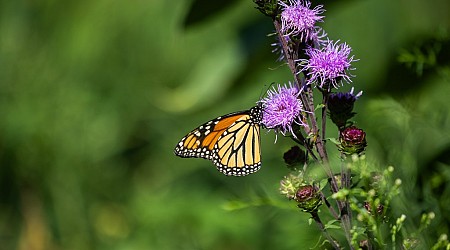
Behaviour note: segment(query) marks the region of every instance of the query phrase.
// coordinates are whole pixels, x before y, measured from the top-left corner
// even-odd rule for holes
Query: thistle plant
[[[270,89],[260,103],[263,108],[262,125],[278,135],[291,138],[295,144],[283,157],[290,172],[280,181],[280,193],[288,199],[297,203],[298,210],[309,213],[323,234],[328,248],[337,249],[412,249],[421,243],[411,233],[408,238],[402,230],[407,217],[402,214],[397,217],[391,210],[391,201],[399,194],[402,180],[393,178],[393,166],[377,172],[366,163],[365,154],[367,147],[366,132],[352,120],[356,114],[353,110],[356,102],[362,95],[362,91],[357,92],[353,86],[349,92],[341,91],[342,86],[353,84],[355,77],[352,73],[356,61],[350,45],[338,38],[330,38],[319,25],[325,21],[325,10],[323,5],[313,6],[309,0],[254,0],[258,10],[272,19],[276,37],[273,52],[278,53],[278,61],[282,61],[289,68],[292,75],[292,81],[287,84],[277,84]],[[309,176],[311,168],[321,168],[325,174],[325,178],[319,179]],[[339,165],[329,160],[329,149],[337,150],[340,157]],[[338,133],[334,135],[327,135],[327,125],[328,119],[335,125]],[[342,230],[344,238],[331,234],[330,228]],[[424,229],[433,217],[425,215]],[[436,245],[448,242],[446,236],[442,238]],[[322,218],[333,218],[324,222]],[[322,97],[317,101],[317,95]]]

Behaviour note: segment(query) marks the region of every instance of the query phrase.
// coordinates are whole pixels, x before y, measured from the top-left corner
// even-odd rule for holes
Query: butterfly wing
[[[251,118],[249,115],[244,115],[235,121],[232,125],[228,127],[220,137],[214,147],[214,152],[213,163],[217,166],[218,170],[226,175],[243,176],[256,172],[261,167],[260,150],[260,129],[259,124],[250,122]]]
[[[212,120],[198,127],[183,137],[174,150],[175,154],[181,157],[191,157],[209,159],[215,164],[219,171],[226,175],[243,176],[256,172],[261,167],[260,146],[260,132],[261,112],[260,107],[255,107],[249,110],[232,113]]]

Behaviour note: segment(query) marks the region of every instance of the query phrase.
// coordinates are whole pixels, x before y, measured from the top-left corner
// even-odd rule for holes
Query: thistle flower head
[[[290,200],[296,198],[296,194],[299,187],[304,184],[304,182],[302,174],[298,175],[295,175],[291,173],[287,176],[284,177],[280,182],[280,193]]]
[[[271,52],[277,54],[278,56],[277,60],[275,61],[281,61],[285,60],[286,57],[281,42],[280,42],[278,37],[277,37],[275,42],[270,45],[273,47],[273,48]]]
[[[301,113],[305,111],[299,98],[300,90],[289,82],[289,86],[283,85],[285,86],[278,85],[278,88],[269,89],[267,93],[267,97],[260,101],[264,109],[262,123],[266,128],[273,129],[277,132],[279,132],[284,135],[288,132],[292,133],[295,138],[293,127],[294,123],[303,126],[308,126],[301,119]]]
[[[330,83],[334,88],[338,88],[341,84],[341,80],[345,80],[347,82],[351,82],[350,78],[354,75],[349,74],[349,70],[354,70],[350,67],[352,62],[357,61],[350,54],[352,48],[345,43],[338,44],[339,40],[335,42],[331,41],[327,41],[325,46],[319,49],[311,47],[307,48],[305,52],[309,59],[302,59],[300,60],[302,68],[300,70],[308,72],[306,73],[309,77],[308,84],[313,84],[313,83],[322,88],[326,87],[330,89]]]
[[[311,213],[313,212],[317,212],[319,207],[322,203],[320,191],[318,187],[314,185],[308,184],[303,178],[303,174],[301,171],[299,175],[290,174],[286,176],[281,180],[280,185],[280,193],[285,196],[290,200],[294,200],[298,203],[297,207],[301,209],[302,211]]]
[[[284,153],[283,157],[284,161],[290,170],[295,170],[297,166],[304,165],[307,160],[307,156],[305,152],[297,146],[293,146],[293,147]]]
[[[343,153],[348,155],[357,154],[361,154],[364,152],[367,145],[366,138],[366,134],[363,130],[353,126],[346,128],[340,132],[340,134],[339,141],[340,141],[339,150]]]
[[[282,26],[281,31],[285,36],[297,36],[301,41],[312,40],[317,34],[321,30],[315,26],[316,22],[323,22],[323,16],[319,16],[325,11],[321,8],[324,6],[319,5],[312,9],[311,8],[311,2],[307,0],[279,0],[279,5],[282,6],[281,19]]]
[[[294,199],[298,202],[297,206],[305,212],[312,212],[317,211],[319,207],[322,203],[322,201],[319,190],[316,186],[310,185],[302,185],[304,186],[300,186],[296,193],[296,195]]]
[[[363,206],[367,211],[370,215],[382,215],[384,211],[384,207],[383,204],[375,204],[371,205],[371,203],[367,201],[366,200],[363,204]],[[374,209],[375,208],[377,209]],[[377,211],[374,211],[375,210]]]
[[[335,93],[331,93],[329,96],[327,106],[329,110],[329,115],[332,121],[340,128],[344,127],[349,119],[353,117],[356,113],[353,110],[354,104],[358,98],[363,94],[361,90],[357,95],[353,94],[354,88],[352,88],[350,92],[341,93],[343,92]]]

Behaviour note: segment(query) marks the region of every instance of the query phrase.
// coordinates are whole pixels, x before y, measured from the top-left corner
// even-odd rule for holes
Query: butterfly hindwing
[[[260,107],[257,106],[249,110],[231,113],[214,119],[200,126],[184,136],[174,150],[175,154],[181,157],[191,157],[209,159],[215,164],[219,171],[226,175],[243,176],[258,171],[261,165],[260,148],[260,132],[261,112]]]
[[[214,163],[223,174],[230,175],[241,176],[256,172],[261,167],[260,158],[260,129],[259,124],[248,122],[252,118],[248,115],[247,115],[240,118],[224,132],[215,145],[215,150],[216,156],[213,160]]]

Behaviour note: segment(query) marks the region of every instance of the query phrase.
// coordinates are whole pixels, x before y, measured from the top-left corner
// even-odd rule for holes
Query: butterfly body
[[[195,129],[182,138],[175,148],[174,153],[178,156],[186,158],[202,158],[210,160],[214,163],[219,171],[226,175],[243,176],[253,173],[260,169],[261,165],[260,146],[260,127],[262,116],[261,107],[257,106],[248,110],[231,113],[211,120]]]

